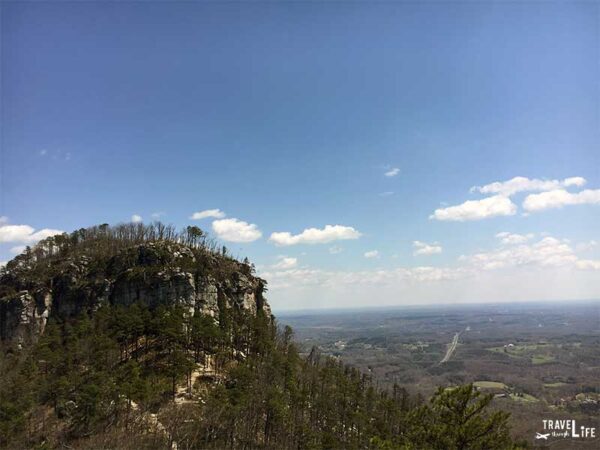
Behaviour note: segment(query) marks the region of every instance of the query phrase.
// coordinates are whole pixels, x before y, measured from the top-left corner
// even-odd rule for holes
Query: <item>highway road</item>
[[[457,346],[459,337],[461,332],[457,332],[454,336],[454,337],[444,357],[440,362],[440,364],[447,362],[451,357]]]

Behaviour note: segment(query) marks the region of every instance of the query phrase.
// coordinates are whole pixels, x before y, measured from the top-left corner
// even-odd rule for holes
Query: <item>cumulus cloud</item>
[[[298,262],[297,258],[292,257],[288,257],[282,256],[277,263],[271,266],[272,269],[281,270],[287,270],[292,269],[297,267],[298,263]]]
[[[28,225],[2,225],[0,228],[0,243],[9,243],[13,242],[16,243],[33,244],[41,240],[54,235],[64,233],[60,230],[50,229],[42,229],[37,231],[32,227]]]
[[[24,250],[25,252],[26,247],[25,245],[21,245],[19,246],[15,246],[11,248],[10,247],[10,252],[14,254],[21,254]]]
[[[313,306],[351,301],[356,305],[364,304],[364,297],[382,302],[395,296],[417,298],[432,303],[453,298],[458,300],[479,301],[492,295],[495,300],[546,298],[553,296],[564,298],[583,298],[596,296],[599,288],[596,272],[600,270],[600,260],[580,259],[567,240],[546,236],[532,242],[533,237],[523,244],[506,245],[500,242],[493,248],[462,257],[456,265],[436,267],[429,266],[380,268],[369,270],[328,270],[310,267],[295,267],[288,269],[267,268],[259,274],[268,281],[271,292],[271,300],[278,297],[288,306],[293,303],[298,307],[307,307],[306,301],[318,293],[319,299]],[[465,291],[475,295],[465,297]],[[501,235],[507,238],[511,233]],[[579,289],[585,285],[585,292]]]
[[[307,267],[296,267],[285,270],[270,268],[259,275],[268,281],[271,292],[271,301],[281,301],[282,305],[306,308],[308,299],[318,297],[313,307],[344,304],[364,305],[365,297],[374,302],[382,302],[394,298],[411,298],[428,303],[438,303],[441,299],[449,301],[516,300],[527,300],[533,298],[559,298],[568,299],[597,297],[600,287],[596,273],[600,268],[600,260],[580,259],[568,240],[545,236],[538,240],[521,244],[507,245],[500,242],[493,248],[462,257],[456,265],[438,267],[430,266],[383,268],[357,271],[329,270]],[[502,233],[503,238],[511,235]]]
[[[531,244],[525,244],[501,248],[487,252],[478,253],[463,259],[485,270],[498,269],[502,268],[528,265],[549,266],[559,266],[572,265],[578,262],[578,258],[570,245],[567,242],[548,236],[535,243]]]
[[[582,177],[568,177],[570,178],[565,178],[562,183],[564,187],[575,186],[580,187],[586,184],[586,179]]]
[[[413,246],[414,250],[413,255],[417,256],[418,255],[427,255],[438,254],[442,252],[442,247],[436,243],[432,244],[428,244],[424,242],[418,241],[413,241]]]
[[[28,225],[4,225],[0,227],[0,243],[13,242],[25,242],[28,238],[28,237],[34,233],[34,228]]]
[[[224,219],[213,221],[212,226],[213,232],[221,239],[226,241],[242,243],[256,241],[262,236],[262,233],[255,224],[250,224],[244,221],[239,220],[235,218],[231,218],[227,219]]]
[[[513,233],[505,232],[497,233],[495,237],[499,239],[503,244],[510,245],[521,244],[526,242],[534,237],[534,233],[531,233],[524,235]]]
[[[384,175],[387,177],[393,177],[399,174],[400,170],[401,169],[397,168],[394,167],[385,172]]]
[[[379,252],[376,250],[372,250],[364,253],[364,257],[368,259],[372,259],[380,257],[379,256]]]
[[[31,243],[35,243],[39,241],[55,235],[62,234],[64,233],[64,231],[55,229],[42,229],[38,231],[37,231],[29,236],[25,242]]]
[[[505,196],[510,196],[518,192],[531,191],[548,191],[564,187],[574,186],[578,187],[583,186],[587,181],[581,177],[571,177],[560,180],[553,180],[531,179],[519,176],[506,181],[499,182],[495,182],[482,186],[475,186],[471,188],[470,192],[479,192],[485,194],[499,194]]]
[[[592,204],[600,204],[600,189],[592,190],[588,189],[575,193],[571,193],[563,189],[558,189],[536,194],[531,194],[526,197],[523,203],[523,208],[527,211],[532,212],[555,208],[561,208],[569,205]]]
[[[487,198],[465,202],[459,205],[436,209],[430,218],[438,220],[463,221],[480,219],[498,216],[514,215],[518,207],[508,198],[519,192],[537,191],[541,193],[528,195],[523,203],[525,211],[522,215],[527,217],[531,212],[551,208],[557,208],[567,205],[600,203],[600,190],[586,190],[576,193],[570,193],[565,189],[569,187],[580,187],[586,184],[586,179],[578,176],[565,178],[561,180],[533,179],[518,176],[506,181],[495,182],[482,186],[473,186],[469,191],[492,195]]]
[[[141,216],[137,214],[133,214],[131,217],[131,222],[134,223],[141,223],[143,220],[142,216]]]
[[[269,240],[278,246],[288,246],[300,244],[323,244],[339,240],[358,239],[362,234],[352,227],[337,225],[327,225],[322,229],[313,228],[305,229],[301,234],[293,235],[289,232],[275,232],[271,234]]]
[[[460,279],[470,276],[471,272],[464,268],[444,268],[425,266],[418,267],[370,270],[364,271],[332,271],[310,268],[298,268],[289,270],[269,271],[259,274],[268,281],[270,287],[275,289],[304,287],[311,286],[329,287],[337,289],[341,286],[369,285],[378,287],[384,285],[393,286],[401,282],[418,283],[433,283]]]
[[[600,260],[578,260],[576,263],[577,268],[581,269],[582,270],[600,270]]]
[[[219,209],[210,209],[201,211],[197,212],[194,212],[190,217],[191,220],[200,220],[206,218],[212,218],[221,219],[225,217],[226,215],[224,212]]]
[[[500,195],[496,195],[479,200],[473,200],[467,201],[459,205],[436,209],[429,218],[442,221],[461,221],[479,220],[499,216],[507,216],[514,215],[517,210],[516,205],[507,197]]]

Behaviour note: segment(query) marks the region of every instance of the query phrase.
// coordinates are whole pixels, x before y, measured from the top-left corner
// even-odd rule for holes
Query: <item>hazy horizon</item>
[[[524,307],[529,305],[533,307],[552,306],[563,305],[566,300],[538,300],[516,301],[507,300],[503,302],[475,302],[453,303],[427,303],[397,304],[385,306],[379,306],[375,305],[369,306],[343,307],[335,307],[288,309],[274,309],[275,316],[285,317],[298,314],[302,314],[343,313],[351,313],[357,311],[371,312],[386,311],[398,311],[407,309],[416,310],[420,309],[429,310],[442,308],[443,309],[457,309],[463,307],[511,307]],[[600,298],[595,299],[584,299],[568,300],[569,304],[574,305],[580,305],[597,304],[600,308]]]

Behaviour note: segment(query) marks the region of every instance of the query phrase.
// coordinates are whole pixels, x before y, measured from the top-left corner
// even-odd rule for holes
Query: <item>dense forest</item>
[[[501,449],[520,448],[510,438],[507,413],[490,410],[491,397],[478,392],[472,385],[441,389],[429,400],[410,396],[400,385],[383,391],[370,376],[313,350],[307,357],[298,353],[290,327],[279,327],[267,308],[242,308],[219,297],[219,307],[214,315],[191,311],[184,303],[149,303],[138,295],[138,301],[119,303],[112,296],[69,314],[51,314],[40,335],[18,343],[5,338],[0,356],[0,448],[147,449],[261,448],[268,449]],[[38,289],[56,284],[77,258],[85,257],[87,272],[68,293],[89,292],[91,280],[104,279],[116,263],[129,275],[149,282],[149,273],[168,270],[170,258],[147,258],[149,243],[176,244],[177,253],[189,248],[192,256],[178,262],[178,270],[183,264],[196,275],[207,271],[226,280],[240,270],[248,277],[253,271],[247,261],[239,262],[209,240],[200,229],[187,229],[181,234],[159,224],[151,226],[135,225],[103,226],[47,239],[10,262],[0,274],[0,302],[8,302],[23,289]],[[159,253],[174,246],[160,246]]]

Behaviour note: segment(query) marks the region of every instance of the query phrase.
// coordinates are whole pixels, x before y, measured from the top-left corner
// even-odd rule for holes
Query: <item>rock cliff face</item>
[[[218,320],[220,308],[237,308],[255,316],[259,310],[271,317],[270,307],[264,297],[265,281],[252,275],[248,265],[221,256],[174,242],[156,241],[132,246],[121,250],[109,257],[99,257],[82,255],[52,258],[47,261],[36,261],[33,256],[28,259],[24,255],[10,262],[0,275],[0,339],[20,345],[34,340],[42,333],[49,318],[55,315],[65,319],[83,312],[96,310],[104,301],[116,305],[129,305],[140,301],[151,307],[175,305],[183,306],[191,314],[207,314]]]

